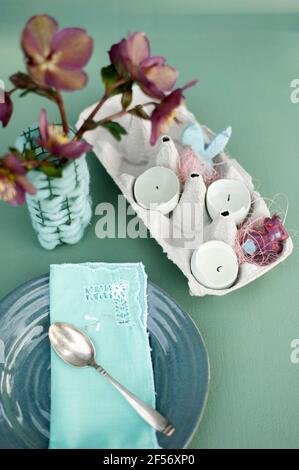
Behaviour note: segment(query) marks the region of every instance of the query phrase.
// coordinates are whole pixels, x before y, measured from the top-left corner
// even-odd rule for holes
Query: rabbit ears
[[[223,151],[228,142],[230,138],[232,133],[232,129],[230,126],[225,129],[217,135],[214,138],[211,142],[207,143],[205,141],[205,136],[203,131],[201,127],[198,123],[194,123],[187,126],[183,131],[181,141],[184,146],[191,146],[192,149],[208,163],[212,166],[214,157]]]

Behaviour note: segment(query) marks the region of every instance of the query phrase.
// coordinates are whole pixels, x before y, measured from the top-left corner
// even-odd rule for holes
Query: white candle
[[[158,210],[164,214],[170,213],[176,206],[178,202],[180,194],[180,183],[175,173],[167,167],[156,166],[147,170],[136,179],[134,187],[134,196],[137,203],[141,206],[146,209]]]
[[[206,195],[206,202],[207,210],[211,218],[214,219],[219,214],[228,215],[227,212],[232,216],[236,224],[239,225],[245,220],[249,212],[251,204],[251,198],[250,193],[246,185],[241,180],[225,179],[220,179],[211,184],[208,189]]]
[[[191,271],[199,283],[208,288],[217,290],[231,287],[237,279],[238,271],[239,267],[237,257],[233,249],[227,244],[222,241],[214,240],[202,244],[198,249],[194,251],[191,260]]]

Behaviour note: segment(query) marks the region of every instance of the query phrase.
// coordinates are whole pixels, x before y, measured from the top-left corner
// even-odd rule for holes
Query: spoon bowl
[[[76,367],[89,367],[95,365],[95,349],[91,340],[81,331],[68,323],[58,322],[51,325],[49,329],[49,338],[52,346],[59,357],[69,364]]]
[[[49,337],[51,344],[58,356],[68,364],[77,367],[91,367],[95,369],[113,385],[127,401],[138,414],[151,426],[156,430],[169,437],[175,432],[175,428],[159,412],[148,405],[122,385],[115,379],[100,365],[96,363],[95,358],[96,354],[94,345],[88,336],[74,326],[67,323],[58,322],[51,325],[49,329]]]

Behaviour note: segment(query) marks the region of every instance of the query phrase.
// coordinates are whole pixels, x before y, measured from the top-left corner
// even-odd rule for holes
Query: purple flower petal
[[[87,81],[87,75],[81,70],[89,60],[92,53],[93,45],[93,40],[89,37],[84,29],[78,28],[66,28],[58,32],[58,26],[56,21],[52,18],[46,15],[39,15],[30,19],[23,32],[22,39],[22,46],[27,58],[27,69],[30,76],[38,85],[48,88],[52,87],[62,90],[74,90],[83,88]]]
[[[23,186],[19,185],[16,181],[15,186],[16,194],[14,198],[7,202],[13,206],[17,206],[22,205],[25,203],[25,190],[21,187]]]
[[[47,68],[43,66],[39,65],[35,65],[27,64],[27,69],[28,73],[34,82],[43,87],[47,87],[46,78]]]
[[[11,99],[8,93],[5,93],[4,96],[5,97],[5,101],[4,103],[0,103],[0,122],[2,122],[3,127],[6,127],[8,124],[12,115],[13,111],[13,104]]]
[[[50,69],[46,71],[45,78],[45,82],[48,87],[53,87],[60,90],[71,91],[83,88],[86,84],[88,80],[87,74],[82,70],[74,70],[66,69],[57,66]]]
[[[189,88],[196,85],[198,82],[198,80],[192,80],[182,87],[181,88],[182,91],[184,91]]]
[[[49,125],[46,112],[43,108],[40,114],[39,121],[39,126],[41,138],[38,140],[38,144],[51,154],[60,158],[73,159],[79,158],[82,154],[88,152],[92,149],[91,145],[82,140],[79,141],[75,140],[70,141],[66,141],[64,134],[62,133],[62,129],[54,129]]]
[[[127,55],[133,66],[138,67],[142,61],[149,57],[150,51],[150,47],[148,38],[146,37],[145,33],[141,32],[136,32],[129,35],[126,41],[126,45]]]
[[[81,156],[85,153],[89,152],[92,148],[92,146],[84,141],[83,140],[79,141],[74,140],[70,142],[65,144],[62,144],[58,142],[53,143],[52,150],[53,155],[55,155],[61,158],[65,158],[70,160],[79,158]]]
[[[30,182],[26,177],[26,170],[22,163],[16,155],[11,153],[7,155],[2,159],[0,161],[0,199],[1,199],[10,204],[16,206],[24,203],[25,199],[25,192],[32,194],[36,194],[36,189]]]
[[[63,68],[77,69],[85,66],[89,60],[91,56],[93,48],[93,42],[92,38],[88,36],[85,30],[80,28],[65,28],[54,35],[51,45],[51,50],[53,54],[57,54],[58,59],[57,64]]]
[[[166,58],[162,56],[150,56],[152,57],[148,57],[142,61],[140,65],[142,69],[143,68],[147,68],[159,65],[164,65],[166,61]]]
[[[157,105],[152,113],[151,118],[152,128],[150,141],[151,145],[154,145],[162,132],[165,132],[165,127],[169,121],[173,118],[177,109],[182,103],[184,99],[183,91],[197,83],[197,80],[193,80],[182,87],[175,90],[164,98],[161,102]]]
[[[129,74],[129,70],[128,72],[126,61],[127,63],[126,46],[126,39],[123,39],[123,40],[116,44],[112,45],[112,46],[108,53],[110,58],[111,63],[112,63],[119,74],[119,75],[123,77],[127,77]]]
[[[11,153],[11,154],[6,155],[3,160],[5,167],[9,169],[10,171],[16,175],[25,175],[26,172],[24,167],[22,163],[17,156]]]
[[[25,176],[21,175],[17,176],[16,180],[19,186],[26,192],[33,195],[36,194],[37,190],[36,189],[32,184]]]
[[[0,174],[0,200],[1,200],[13,206],[17,206],[23,204],[25,201],[25,192],[15,181],[10,179],[6,176]]]
[[[161,64],[156,64],[149,67],[144,66],[143,69],[144,74],[149,81],[155,84],[158,89],[163,92],[168,92],[172,90],[174,86],[177,79],[177,71],[173,68],[167,65]]]
[[[49,138],[49,124],[46,111],[44,110],[46,109],[42,109],[40,113],[39,120],[39,128],[41,139],[41,146],[44,146],[48,140]]]
[[[118,43],[113,45],[109,51],[109,55],[111,62],[121,76],[126,77],[130,76],[135,80],[139,72],[139,68],[142,61],[146,60],[149,56],[150,49],[149,46],[149,42],[145,34],[141,32],[137,32],[128,36],[128,39],[123,39]]]
[[[145,94],[152,98],[160,100],[163,100],[165,96],[164,92],[158,89],[155,83],[154,83],[147,79],[145,75],[144,76],[140,76],[137,81],[140,87]]]
[[[129,37],[112,46],[109,52],[110,60],[120,75],[125,78],[130,77],[137,82],[146,95],[161,100],[165,97],[165,92],[170,92],[173,88],[177,77],[177,73],[175,69],[165,64],[166,60],[163,56],[156,56],[150,57],[150,47],[148,39],[144,32],[137,32],[127,36]]]
[[[47,58],[51,50],[51,43],[52,39],[58,28],[57,23],[55,19],[47,15],[38,15],[33,17],[28,21],[24,30],[23,31],[21,41],[22,47],[26,55],[31,58],[34,62],[39,63],[42,59]]]
[[[184,98],[184,97],[180,88],[172,92],[172,93],[165,97],[163,101],[157,105],[151,116],[152,129],[150,141],[151,145],[154,145],[159,137],[162,131],[164,132],[164,128],[168,121],[175,111],[181,104]]]

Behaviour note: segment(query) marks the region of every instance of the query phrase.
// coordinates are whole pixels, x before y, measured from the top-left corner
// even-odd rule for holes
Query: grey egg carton
[[[232,287],[221,290],[216,290],[204,287],[196,280],[191,271],[190,262],[194,249],[207,240],[218,239],[234,245],[236,232],[236,228],[229,216],[224,222],[220,217],[212,222],[206,210],[205,203],[205,196],[206,188],[202,178],[188,178],[183,188],[179,204],[172,213],[165,215],[155,210],[146,210],[136,203],[134,196],[134,184],[136,177],[152,166],[161,165],[176,170],[176,157],[169,158],[170,152],[162,153],[160,141],[154,146],[149,145],[150,129],[150,123],[127,114],[117,120],[129,133],[118,142],[114,139],[106,129],[100,127],[85,134],[85,138],[93,147],[93,151],[101,163],[117,185],[136,213],[162,248],[167,257],[181,270],[187,279],[191,295],[199,296],[212,295],[218,296],[227,294],[248,284],[264,274],[286,259],[292,253],[293,245],[290,236],[284,243],[284,249],[277,260],[266,266],[259,266],[249,263],[240,263],[238,279]],[[270,215],[266,202],[254,188],[251,176],[226,152],[222,152],[215,159],[221,178],[228,178],[242,180],[251,192],[252,205],[248,221]],[[186,234],[186,239],[178,238],[173,236],[174,228],[179,225],[179,208],[184,201],[190,202],[201,214],[201,218],[189,223],[195,239],[190,243],[190,234]],[[170,145],[175,145],[178,153],[182,151],[181,137],[183,129],[189,124],[197,122],[195,117],[184,105],[179,108],[178,120],[167,130],[167,135],[171,138]],[[116,95],[106,102],[94,119],[98,120],[121,110],[120,96]],[[148,102],[148,98],[139,89],[135,87],[132,106]],[[95,106],[91,106],[81,113],[77,126],[79,126]],[[214,135],[210,129],[202,125],[208,143]]]

